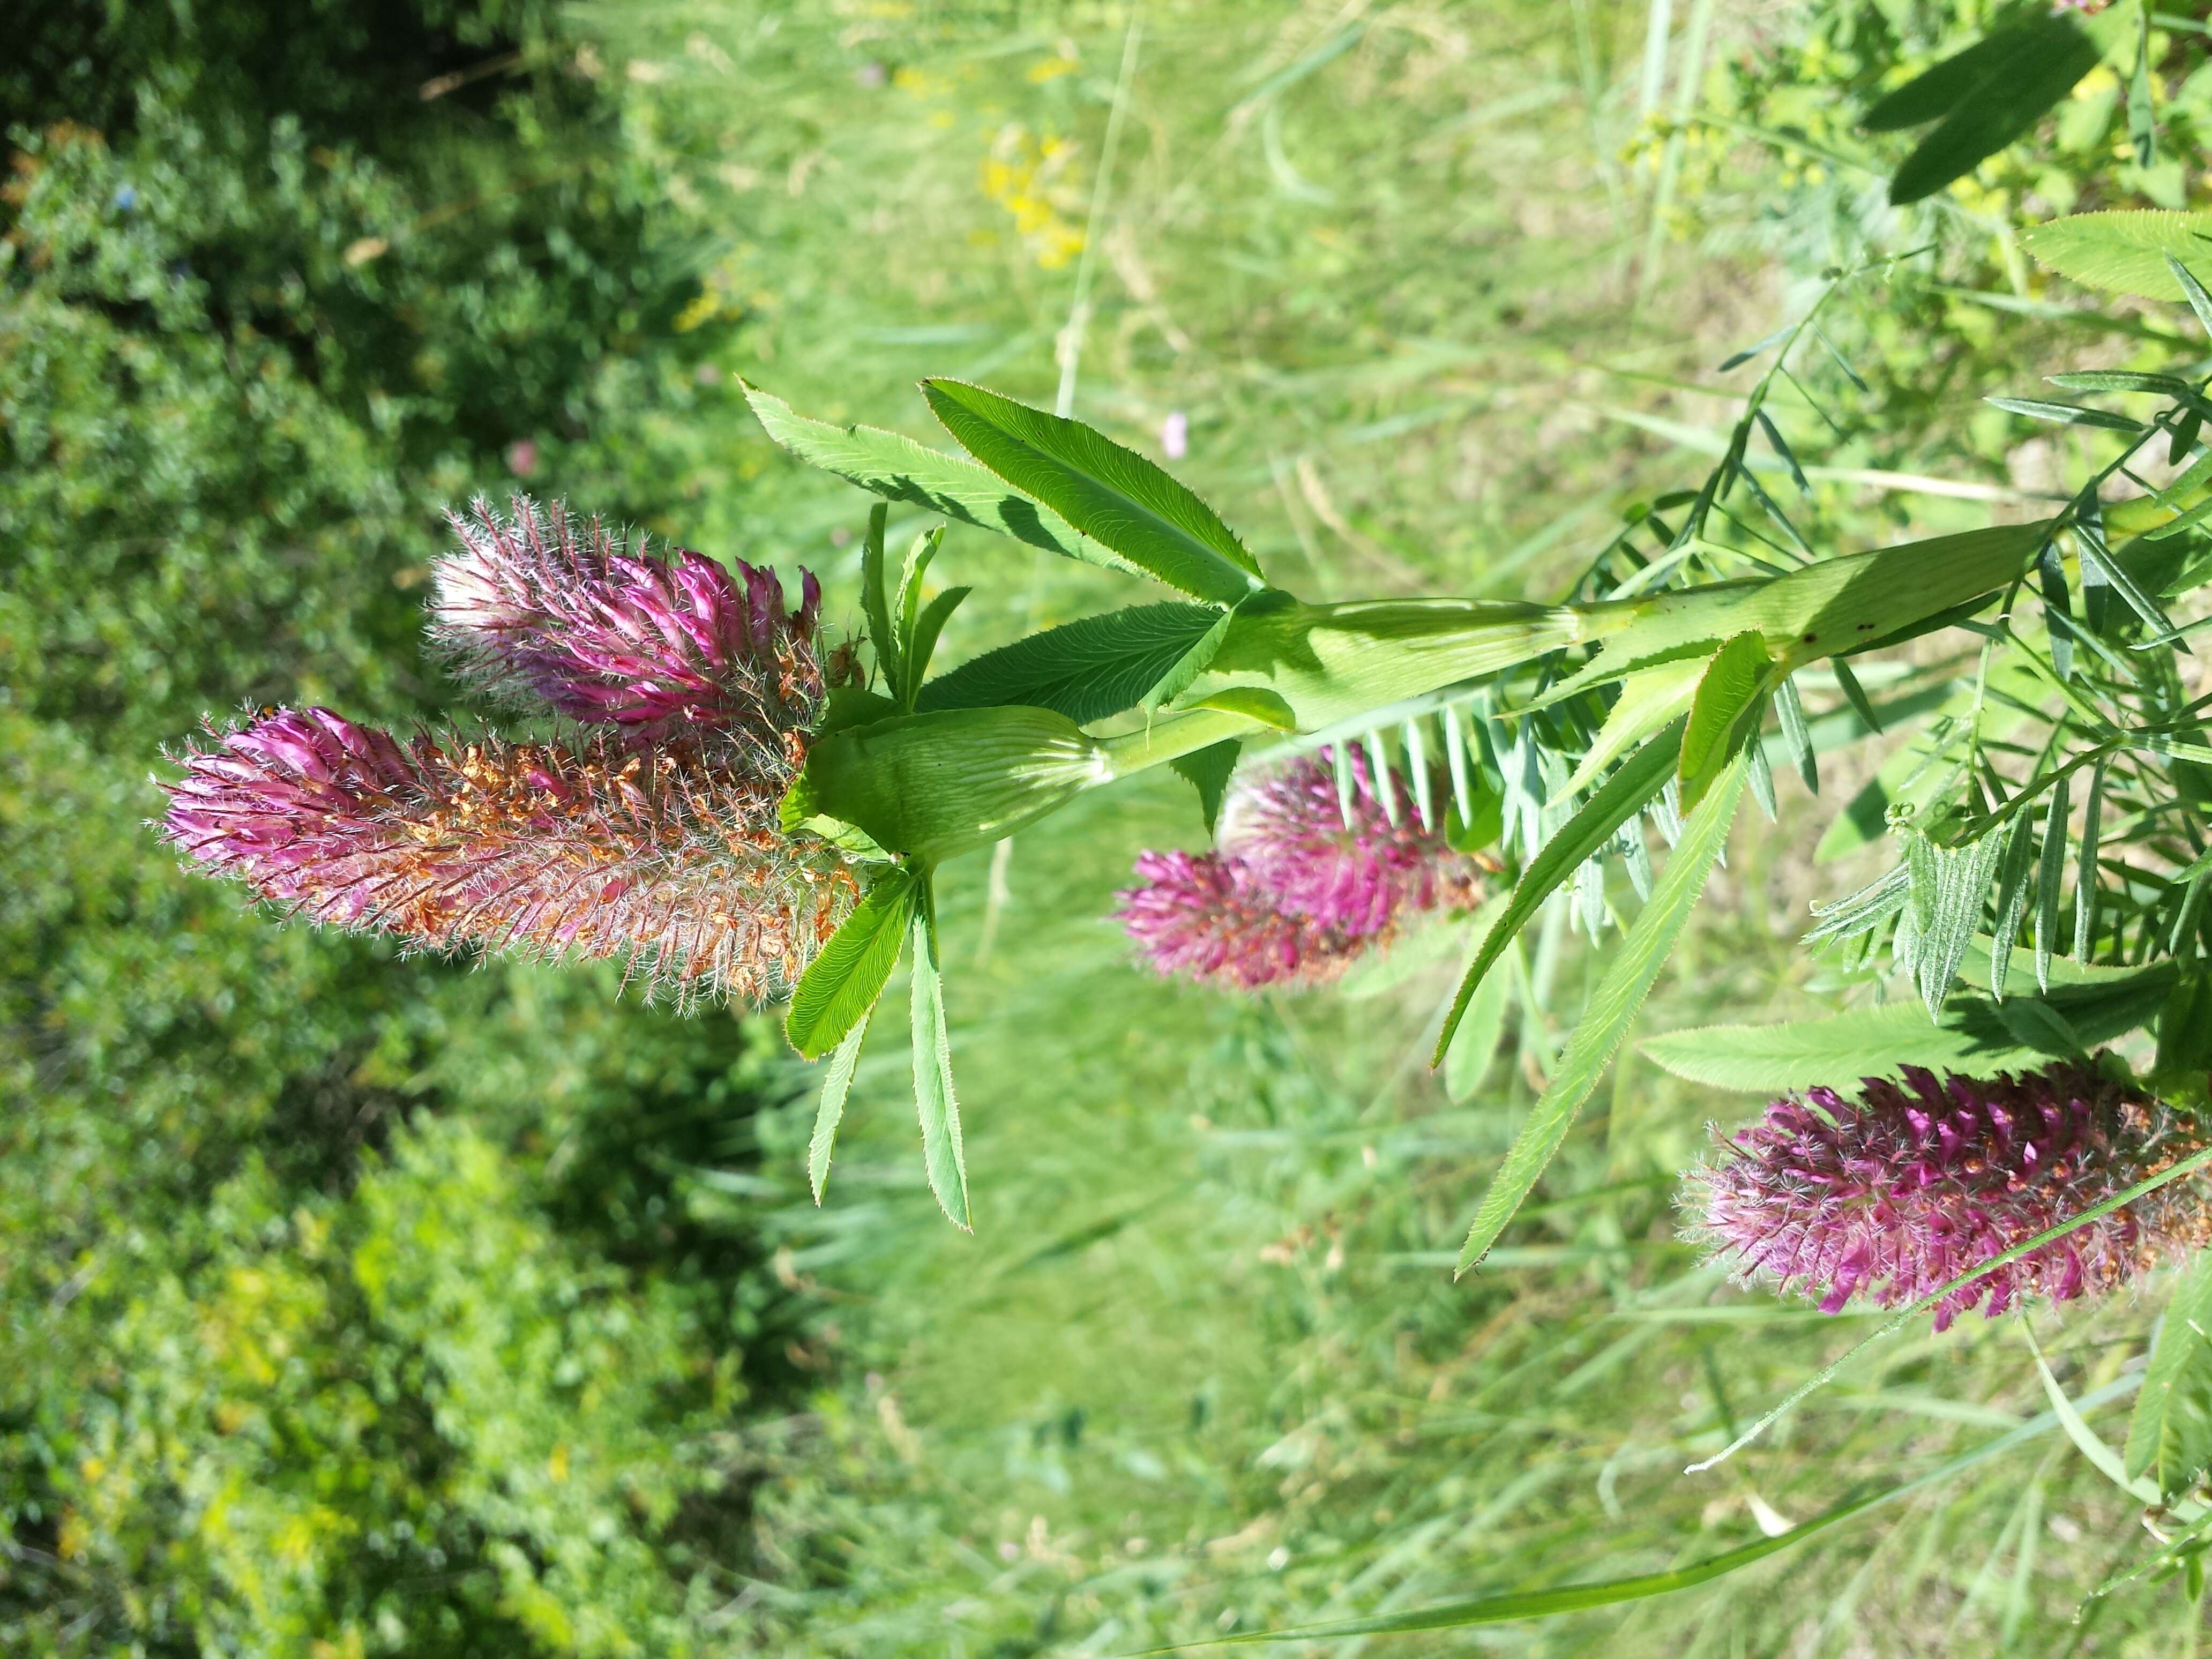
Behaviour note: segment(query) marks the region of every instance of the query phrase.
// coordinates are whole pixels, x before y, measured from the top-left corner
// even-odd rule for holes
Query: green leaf
[[[1445,1052],[1442,1072],[1445,1094],[1454,1103],[1462,1103],[1473,1096],[1495,1057],[1511,995],[1513,979],[1510,974],[1486,976],[1472,1000]],[[1474,919],[1479,930],[1504,908],[1504,898],[1490,900]]]
[[[1999,409],[2038,419],[2112,429],[2132,434],[2143,430],[2143,423],[2122,416],[2091,408],[2045,400],[1993,396],[1984,398],[1984,401]]]
[[[865,426],[839,426],[796,414],[784,401],[747,384],[744,395],[769,436],[799,459],[882,496],[1080,561],[1135,574],[1133,567],[1085,538],[1056,514],[972,460],[933,451],[902,435]]]
[[[1950,106],[1936,128],[1905,160],[1892,179],[1888,199],[1899,206],[1923,199],[1972,171],[1978,164],[2025,134],[2099,62],[2100,54],[2094,41],[2064,18],[2047,16],[1996,30],[1973,47],[1927,72],[1920,82],[1936,79],[1936,88],[1914,94],[1915,82],[1877,104],[1866,119],[1901,127],[1928,118],[1922,112],[1946,101]]]
[[[917,626],[923,577],[941,546],[945,526],[939,525],[926,529],[915,537],[903,560],[891,613],[899,631],[900,653],[907,692],[904,701],[911,705],[913,691],[917,689],[922,674],[914,663],[911,648]]]
[[[1019,704],[1049,708],[1084,725],[1129,709],[1220,622],[1223,612],[1208,606],[1172,602],[1119,610],[1036,633],[970,660],[923,687],[917,707],[922,711]]]
[[[2039,1026],[2019,1018],[2020,997],[2002,1006],[1978,994],[1954,996],[1933,1024],[1920,1006],[1905,1001],[1814,1019],[1759,1026],[1729,1025],[1694,1028],[1648,1039],[1641,1052],[1670,1073],[1704,1085],[1749,1093],[1775,1094],[1818,1086],[1847,1088],[1863,1077],[1895,1077],[1905,1065],[1981,1078],[2039,1066],[2074,1054],[2069,1031],[2088,1044],[2110,1042],[2156,1017],[2175,978],[2170,963],[2094,983],[2055,986],[2043,1006],[2058,1016],[2058,1024]]]
[[[808,1176],[817,1206],[823,1202],[836,1137],[870,1020],[866,1014],[837,1046],[830,1061],[808,1149]]]
[[[787,1035],[796,1051],[807,1059],[817,1059],[839,1045],[864,1021],[895,969],[917,898],[920,883],[909,870],[897,866],[881,874],[808,968],[796,988],[786,1023]]]
[[[2173,253],[2168,252],[2165,258],[2168,270],[2203,327],[2212,333],[2212,295],[2208,295],[2203,285],[2187,265]]]
[[[1458,1272],[1464,1273],[1478,1263],[1500,1235],[1546,1167],[1626,1034],[1702,892],[1735,818],[1748,769],[1747,754],[1740,749],[1689,821],[1653,892],[1615,952],[1568,1043],[1566,1050],[1482,1200],[1459,1259]]]
[[[1201,599],[1228,605],[1265,585],[1258,564],[1207,505],[1152,462],[1077,422],[1052,415],[963,382],[933,378],[922,383],[932,409],[953,435],[990,470],[1054,508],[1079,530],[1166,584]]]
[[[1199,793],[1205,829],[1209,836],[1214,832],[1224,796],[1239,756],[1242,742],[1232,738],[1174,759],[1169,763],[1173,770],[1193,784]]]
[[[2021,246],[2041,263],[2082,286],[2169,301],[2187,299],[2184,285],[2168,262],[2172,258],[2202,264],[2212,253],[2203,238],[2212,235],[2212,213],[2124,210],[2075,215],[2025,228],[2018,235]]]
[[[862,610],[887,694],[902,708],[911,702],[904,694],[905,681],[899,651],[899,637],[893,627],[884,549],[884,537],[888,508],[879,502],[872,507],[863,544],[862,564]]]
[[[2158,1048],[2153,1070],[2154,1077],[2178,1086],[2192,1085],[2202,1089],[2212,1070],[2212,974],[2199,970],[2179,977],[2159,1019]]]
[[[2124,1453],[2124,1471],[2130,1480],[2148,1476],[2168,1501],[2187,1491],[2197,1475],[2212,1463],[2212,1251],[2200,1251],[2172,1295],[2161,1320],[2157,1341],[2131,1420]]]
[[[1221,611],[1206,631],[1143,694],[1139,705],[1149,711],[1170,703],[1186,691],[1217,656],[1237,615],[1234,608]],[[1294,728],[1296,723],[1294,715],[1290,722]]]
[[[2032,824],[2033,815],[2024,811],[2016,813],[2008,832],[2006,848],[2000,866],[1993,939],[1999,950],[1991,951],[1991,990],[1996,1000],[2002,1004],[2006,989],[2006,972],[1999,970],[1999,963],[2008,963],[2011,949],[2014,946],[2028,897],[2027,876],[2033,866],[2035,844]]]
[[[1490,927],[1461,982],[1438,1039],[1431,1066],[1440,1065],[1474,995],[1512,939],[1528,924],[1548,896],[1590,856],[1602,850],[1624,823],[1660,793],[1673,775],[1681,744],[1680,721],[1631,757],[1566,823],[1555,832],[1524,869],[1503,913]]]
[[[1784,748],[1808,792],[1819,793],[1819,775],[1812,736],[1794,679],[1784,678],[1776,689],[1776,703]]]
[[[2170,398],[2185,398],[2191,394],[2189,383],[2176,376],[2118,370],[2066,372],[2045,377],[2050,383],[2069,390],[2136,392]]]
[[[2094,769],[2087,802],[2077,866],[2075,928],[2071,953],[2077,961],[2088,962],[2094,935],[2100,887],[2099,871],[2102,808],[2109,757],[2100,757]]]
[[[1706,664],[1704,659],[1693,657],[1628,674],[1620,681],[1619,695],[1599,732],[1560,793],[1571,798],[1589,787],[1606,769],[1653,733],[1686,714]]]
[[[931,1189],[947,1218],[963,1231],[972,1231],[957,1103],[951,1075],[949,1037],[943,1008],[941,975],[932,904],[927,893],[913,914],[914,959],[911,1005],[914,1080],[923,1143],[925,1167]]]
[[[1941,846],[1916,827],[1907,825],[1900,832],[1910,881],[1910,896],[1918,945],[1915,960],[1916,984],[1931,1019],[1937,1017],[1983,915],[1984,907],[2004,847],[2004,838],[1992,833],[1962,847]]]
[[[2047,991],[2051,981],[2051,964],[2057,950],[2058,919],[2069,836],[2069,779],[2063,774],[2053,783],[2045,817],[2040,863],[2038,874],[2034,949],[2035,972],[2039,986]]]
[[[972,590],[964,585],[945,590],[923,608],[915,622],[904,651],[909,690],[916,690],[933,658],[944,625]]]
[[[1735,737],[1746,714],[1766,690],[1775,665],[1763,634],[1753,629],[1730,637],[1707,666],[1693,694],[1678,765],[1683,808],[1692,810],[1732,754]]]

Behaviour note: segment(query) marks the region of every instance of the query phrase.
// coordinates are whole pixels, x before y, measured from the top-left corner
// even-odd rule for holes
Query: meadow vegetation
[[[456,690],[417,643],[423,580],[448,503],[525,487],[854,593],[866,501],[775,448],[744,406],[747,380],[821,416],[930,434],[914,380],[948,373],[1074,412],[1188,478],[1303,594],[1553,595],[1589,556],[1721,453],[1749,377],[1714,366],[1802,311],[1835,269],[1905,255],[1846,286],[1773,415],[1810,473],[1791,519],[1824,550],[2032,517],[2088,472],[2087,439],[1982,404],[2063,368],[2186,369],[2206,354],[2181,307],[2081,295],[2033,266],[2014,233],[2061,210],[2189,200],[2212,91],[2200,30],[2156,32],[2160,157],[2130,147],[2126,88],[2093,76],[2029,139],[1914,210],[1882,200],[1905,143],[1856,131],[1851,112],[1984,29],[1988,7],[1869,0],[1808,4],[919,5],[690,0],[565,8],[394,4],[320,10],[275,53],[261,9],[57,15],[0,86],[14,167],[0,219],[0,1638],[33,1653],[1120,1653],[1681,1567],[1925,1474],[1943,1478],[1709,1587],[1539,1621],[1316,1642],[1316,1649],[1657,1653],[2195,1652],[2202,1606],[2171,1581],[2084,1598],[2144,1553],[2140,1508],[2060,1431],[2038,1361],[2113,1441],[2163,1293],[1892,1337],[1718,1470],[1683,1473],[1873,1327],[1732,1287],[1679,1224],[1676,1172],[1758,1102],[1686,1085],[1629,1050],[1484,1268],[1451,1279],[1467,1222],[1604,963],[1556,908],[1528,952],[1528,1017],[1455,1099],[1419,1065],[1468,944],[1420,938],[1344,989],[1243,1000],[1142,975],[1107,916],[1139,848],[1199,844],[1188,786],[1164,775],[1079,805],[940,881],[976,1231],[944,1226],[919,1170],[902,1044],[881,1038],[862,1062],[824,1204],[806,1193],[807,1078],[766,1020],[647,1006],[609,973],[428,961],[247,913],[153,840],[163,748],[243,705],[325,702],[398,724],[447,713]],[[1817,801],[1784,775],[1779,823],[1748,817],[1644,1018],[1650,1030],[1829,1006],[1841,979],[1796,950],[1808,902],[1877,872],[1863,847],[1812,856],[1881,751],[1828,756]],[[989,575],[946,634],[945,662],[1098,607],[1113,578],[956,529],[945,562]]]

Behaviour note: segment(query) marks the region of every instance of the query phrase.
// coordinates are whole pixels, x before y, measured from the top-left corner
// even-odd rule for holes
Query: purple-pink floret
[[[2085,1064],[2062,1063],[2038,1072],[1982,1080],[1904,1066],[1901,1082],[1865,1079],[1854,1099],[1825,1087],[1773,1102],[1762,1119],[1723,1143],[1721,1158],[1692,1177],[1692,1203],[1710,1243],[1738,1255],[1739,1276],[1818,1295],[1822,1310],[1835,1314],[1855,1297],[1887,1308],[1917,1302],[2016,1245],[2067,1221],[2203,1148],[2204,1133],[2145,1092]],[[1936,1330],[1977,1305],[1994,1317],[2027,1295],[2061,1302],[2111,1290],[2150,1266],[2212,1241],[2212,1206],[2201,1183],[2186,1179],[2154,1191],[1960,1286],[1935,1304]]]
[[[734,572],[688,549],[653,557],[593,518],[580,524],[558,503],[544,507],[517,495],[506,518],[482,498],[450,520],[462,550],[437,562],[432,615],[434,636],[461,666],[491,685],[528,692],[577,720],[617,725],[647,742],[692,726],[775,743],[781,731],[807,723],[816,713],[805,682],[813,665],[821,594],[813,575],[803,572],[801,605],[791,612],[775,574],[738,562]]]
[[[1333,767],[1325,750],[1234,787],[1222,811],[1218,851],[1205,854],[1146,852],[1136,862],[1141,885],[1120,892],[1119,919],[1157,971],[1250,989],[1277,983],[1316,984],[1334,977],[1414,914],[1472,903],[1480,895],[1481,866],[1449,846],[1440,831],[1420,829],[1409,800],[1394,826],[1375,790],[1364,755],[1352,754],[1354,788],[1348,825],[1340,810]]]

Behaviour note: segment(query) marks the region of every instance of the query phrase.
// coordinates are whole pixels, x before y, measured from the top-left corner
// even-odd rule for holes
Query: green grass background
[[[1698,480],[1741,385],[1712,367],[1802,306],[1831,260],[1935,243],[1932,260],[1856,292],[1834,331],[1869,389],[1816,356],[1780,416],[1809,459],[1905,484],[1826,477],[1792,512],[1820,546],[1855,547],[2027,514],[2081,458],[1977,403],[2054,369],[2201,356],[2169,315],[2076,315],[2008,249],[2005,228],[2072,199],[2138,202],[2160,184],[2064,134],[1908,220],[1878,206],[1886,152],[1848,133],[1850,100],[1974,32],[1979,7],[1614,3],[994,5],[687,3],[442,13],[407,52],[333,45],[325,83],[269,70],[252,27],[90,27],[12,89],[16,149],[43,160],[8,266],[8,866],[4,1497],[0,1630],[33,1652],[1109,1654],[1684,1565],[1929,1470],[2046,1407],[2016,1320],[1897,1336],[1719,1471],[1682,1473],[1871,1327],[1729,1289],[1677,1225],[1676,1172],[1755,1103],[1693,1091],[1626,1055],[1486,1268],[1454,1284],[1449,1260],[1597,959],[1555,927],[1536,963],[1549,1011],[1455,1106],[1422,1066],[1455,956],[1381,996],[1229,997],[1149,978],[1105,918],[1139,848],[1200,843],[1194,799],[1172,779],[1113,790],[943,875],[949,994],[977,1231],[946,1227],[923,1188],[897,1020],[865,1055],[823,1208],[804,1196],[809,1084],[758,1020],[643,1010],[602,974],[426,963],[245,915],[150,845],[146,774],[204,710],[307,699],[404,721],[452,700],[410,635],[441,503],[515,482],[611,510],[697,548],[817,571],[852,624],[864,499],[775,451],[743,409],[745,379],[817,415],[931,434],[914,380],[951,373],[1076,414],[1157,458],[1170,413],[1188,422],[1186,477],[1305,596],[1551,592],[1642,503]],[[2132,1503],[2055,1434],[1705,1589],[1540,1623],[1314,1644],[1314,1650],[1697,1655],[2196,1652],[2201,1613],[2171,1584],[2081,1599],[2147,1547]],[[1806,852],[1866,760],[1746,828],[1645,1018],[1648,1029],[1806,1010],[1829,993],[1793,947],[1808,899],[1851,884]],[[940,660],[1137,596],[1116,579],[956,530],[933,577],[976,585]],[[2077,1397],[2139,1362],[2160,1293],[2034,1322]],[[167,165],[176,199],[142,248],[114,191],[158,197]],[[2172,36],[2172,118],[2185,137],[2192,48]],[[71,51],[114,70],[104,92],[70,79]],[[267,118],[301,110],[296,161]]]

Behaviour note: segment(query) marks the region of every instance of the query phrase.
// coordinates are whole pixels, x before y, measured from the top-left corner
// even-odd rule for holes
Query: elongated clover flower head
[[[686,549],[657,558],[592,519],[579,523],[558,502],[546,507],[517,495],[507,517],[479,498],[466,515],[449,515],[461,550],[435,563],[433,635],[459,665],[492,690],[534,696],[579,721],[617,725],[644,742],[689,727],[779,750],[819,718],[822,683],[817,653],[820,588],[806,573],[799,608],[791,612],[775,575],[738,562],[735,572]]]
[[[621,957],[651,991],[767,1002],[787,992],[857,899],[855,878],[829,848],[785,838],[777,815],[826,696],[816,644],[818,590],[808,574],[799,610],[789,612],[774,577],[742,565],[736,578],[695,553],[662,560],[629,550],[599,526],[518,498],[510,520],[477,502],[471,520],[455,520],[463,550],[440,564],[434,621],[450,650],[503,690],[523,692],[584,723],[581,731],[538,743],[450,732],[402,738],[319,708],[270,710],[185,754],[161,831],[196,865],[320,922],[387,933],[429,950],[521,948],[553,957]]]
[[[1251,989],[1276,983],[1318,984],[1334,977],[1413,915],[1472,902],[1480,892],[1481,868],[1475,860],[1452,850],[1439,830],[1422,830],[1408,801],[1392,824],[1363,755],[1353,752],[1350,822],[1341,809],[1330,753],[1325,750],[1235,787],[1223,807],[1218,850],[1206,854],[1146,852],[1135,866],[1142,884],[1119,893],[1119,919],[1152,965],[1159,971]]]
[[[1723,1143],[1720,1158],[1692,1177],[1689,1201],[1710,1243],[1738,1254],[1739,1278],[1802,1290],[1832,1314],[1856,1297],[1887,1308],[1917,1301],[2013,1247],[2069,1220],[2205,1146],[2204,1130],[2148,1095],[2086,1064],[2062,1063],[2038,1072],[1982,1080],[1904,1067],[1902,1083],[1866,1079],[1853,1099],[1826,1087],[1773,1102],[1762,1119]],[[2184,1179],[2122,1206],[1963,1285],[1935,1305],[1936,1330],[1977,1305],[1994,1317],[2026,1295],[2061,1302],[2112,1289],[2160,1261],[2212,1241],[2212,1201],[2201,1184]]]
[[[164,827],[169,839],[208,871],[240,877],[257,893],[322,922],[391,933],[428,949],[531,949],[546,956],[624,957],[646,983],[687,1000],[702,994],[767,1001],[787,990],[858,896],[853,877],[832,859],[800,849],[777,831],[775,780],[704,764],[695,748],[637,752],[601,737],[566,743],[514,744],[493,737],[407,741],[315,708],[270,714],[188,757]]]

